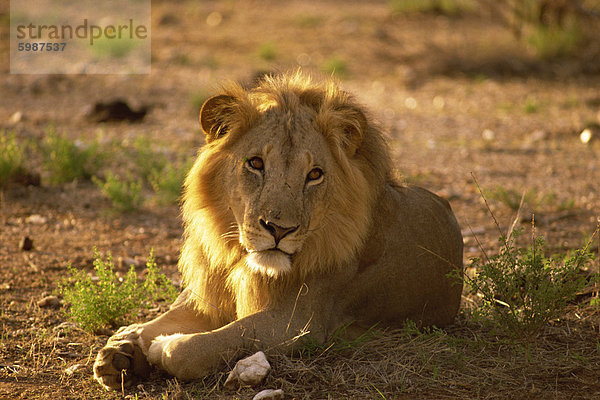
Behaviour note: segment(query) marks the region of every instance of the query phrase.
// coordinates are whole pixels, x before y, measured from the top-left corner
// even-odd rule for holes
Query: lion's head
[[[213,271],[228,271],[241,264],[248,274],[256,273],[276,278],[291,274],[303,276],[312,272],[338,268],[354,256],[363,242],[371,220],[371,209],[389,171],[389,156],[381,134],[350,95],[331,82],[314,82],[299,72],[276,77],[265,77],[255,88],[247,89],[232,83],[221,94],[206,101],[200,113],[200,122],[207,140],[186,180],[183,213],[186,229],[181,265],[187,285],[199,278],[198,265],[205,264]]]

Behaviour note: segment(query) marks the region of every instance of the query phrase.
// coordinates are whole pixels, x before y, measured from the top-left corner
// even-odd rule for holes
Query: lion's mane
[[[251,89],[232,82],[224,87],[224,93],[234,100],[222,106],[218,116],[228,131],[209,132],[206,145],[201,148],[196,161],[185,180],[183,202],[184,240],[179,263],[185,286],[190,289],[190,299],[196,308],[221,324],[234,320],[242,305],[241,292],[251,289],[257,298],[267,301],[290,282],[299,282],[314,274],[326,274],[354,259],[364,245],[375,201],[390,175],[389,153],[381,132],[352,97],[335,83],[317,81],[298,72],[273,77],[266,77]],[[245,266],[245,251],[238,241],[232,238],[238,229],[224,194],[231,189],[223,186],[223,175],[235,162],[228,150],[233,143],[246,140],[244,133],[257,124],[268,109],[287,115],[310,112],[318,133],[324,135],[336,163],[334,170],[329,172],[333,179],[334,194],[328,197],[328,209],[322,224],[307,237],[302,249],[295,257],[291,272],[275,279],[250,272]]]

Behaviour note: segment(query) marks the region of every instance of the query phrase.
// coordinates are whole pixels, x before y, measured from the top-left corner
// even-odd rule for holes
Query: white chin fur
[[[252,271],[275,278],[291,271],[291,261],[289,256],[279,251],[273,250],[267,251],[256,251],[249,254],[246,260],[247,264]]]

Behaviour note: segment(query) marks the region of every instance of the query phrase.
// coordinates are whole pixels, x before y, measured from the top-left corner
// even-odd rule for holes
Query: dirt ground
[[[581,247],[595,229],[600,212],[600,131],[593,127],[593,138],[586,144],[579,139],[583,128],[600,123],[600,74],[585,60],[540,61],[529,48],[492,20],[471,14],[450,17],[432,14],[393,15],[387,1],[250,2],[181,0],[152,2],[152,73],[148,75],[9,75],[7,25],[0,26],[0,128],[15,132],[18,140],[41,141],[50,125],[73,140],[131,141],[142,135],[172,159],[181,154],[191,158],[203,141],[197,122],[197,99],[213,94],[225,79],[249,81],[258,73],[296,68],[319,72],[335,61],[342,84],[367,106],[388,134],[396,166],[406,181],[427,187],[449,199],[465,235],[465,263],[481,254],[477,241],[490,253],[496,252],[499,233],[474,181],[481,187],[502,230],[506,231],[516,212],[504,195],[527,193],[521,225],[528,231],[534,213],[537,233],[545,237],[552,254]],[[67,264],[92,270],[92,247],[122,258],[143,260],[153,247],[160,267],[175,283],[180,281],[176,268],[182,230],[177,206],[158,206],[150,201],[134,212],[123,214],[108,212],[110,204],[94,184],[86,180],[54,186],[47,181],[37,156],[32,155],[27,166],[42,176],[41,186],[9,185],[2,194],[0,213],[0,398],[116,398],[124,395],[105,393],[92,379],[92,359],[108,338],[66,325],[65,309],[39,308],[37,301],[56,290],[58,280],[65,276]],[[497,391],[498,380],[472,380],[472,387],[431,379],[419,382],[416,377],[403,390],[392,386],[381,392],[347,383],[349,389],[316,379],[311,390],[295,390],[293,372],[280,359],[281,372],[274,368],[269,384],[285,388],[288,398],[386,398],[600,398],[600,366],[598,344],[599,312],[588,310],[560,325],[572,333],[547,344],[558,354],[568,354],[574,341],[588,360],[560,377],[550,367],[547,375],[526,368],[505,376],[512,384]],[[124,394],[133,398],[252,398],[254,391],[221,392],[222,373],[197,386],[177,383],[157,373],[151,381]],[[83,115],[95,102],[122,98],[134,106],[150,105],[150,112],[141,123],[92,123]],[[20,240],[27,236],[33,240],[32,251],[20,250]],[[222,20],[210,27],[206,19],[216,11]],[[144,320],[159,312],[154,310],[139,316]],[[458,326],[459,338],[470,334]],[[77,364],[81,366],[69,375],[67,369]],[[0,13],[6,13],[8,5],[0,5]],[[23,115],[17,122],[13,116],[19,111]],[[333,360],[343,364],[352,358]]]

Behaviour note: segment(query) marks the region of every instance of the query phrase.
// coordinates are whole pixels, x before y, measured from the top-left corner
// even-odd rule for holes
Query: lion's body
[[[306,334],[321,342],[341,326],[351,323],[367,327],[379,322],[380,326],[400,327],[408,318],[422,325],[444,326],[452,322],[459,307],[462,284],[447,276],[462,267],[462,237],[448,203],[424,189],[400,186],[393,182],[388,152],[381,133],[347,94],[331,83],[315,83],[298,74],[264,80],[257,88],[246,90],[234,85],[222,95],[208,100],[201,112],[201,123],[208,140],[186,180],[183,211],[186,237],[179,262],[186,289],[171,310],[154,321],[118,332],[97,357],[95,377],[108,388],[120,385],[119,370],[128,369],[135,372],[136,353],[122,350],[126,343],[133,343],[152,363],[182,379],[200,377],[242,348],[296,348]],[[132,366],[114,361],[118,352],[128,354]]]

